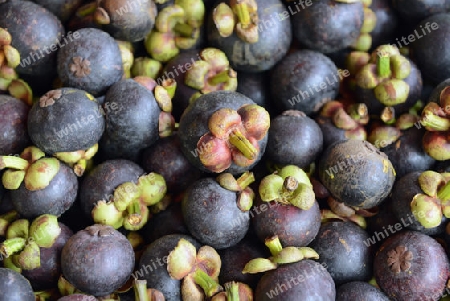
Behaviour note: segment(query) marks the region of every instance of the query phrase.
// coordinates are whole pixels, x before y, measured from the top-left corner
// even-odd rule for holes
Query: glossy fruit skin
[[[255,73],[269,70],[286,55],[292,40],[292,33],[289,14],[286,17],[286,8],[282,2],[278,0],[257,0],[259,21],[258,26],[259,38],[257,42],[251,44],[245,42],[238,37],[235,32],[228,37],[221,37],[212,19],[212,9],[206,24],[207,32],[207,40],[210,45],[223,51],[230,61],[231,67],[235,70]],[[215,7],[222,1],[216,2]],[[280,22],[279,18],[283,18]],[[229,1],[224,2],[229,4]]]
[[[332,53],[346,48],[352,45],[356,40],[360,33],[364,18],[363,4],[361,2],[349,3],[343,3],[333,0],[322,0],[318,1],[313,1],[311,5],[302,9],[298,3],[290,4],[290,10],[292,14],[293,35],[302,46],[302,48],[306,48],[324,53]]]
[[[398,179],[395,183],[392,189],[391,203],[393,212],[399,221],[403,222],[403,225],[407,225],[407,229],[417,231],[429,235],[436,235],[445,231],[445,221],[447,220],[444,215],[440,226],[432,228],[426,228],[421,225],[413,215],[410,203],[415,195],[423,192],[418,182],[418,178],[422,171],[414,171],[416,172],[411,172]]]
[[[157,142],[143,151],[140,164],[146,172],[156,172],[164,177],[168,191],[175,193],[184,191],[189,185],[201,177],[202,173],[189,162],[181,150],[180,144],[180,140],[176,132],[171,136],[162,138]]]
[[[19,74],[30,75],[35,77],[46,76],[54,76],[56,72],[56,51],[58,48],[58,42],[61,41],[65,33],[64,28],[59,19],[48,10],[41,6],[30,1],[18,0],[10,0],[0,4],[0,28],[7,28],[12,37],[12,41],[11,45],[19,51],[22,64],[17,66],[16,70]]]
[[[349,282],[342,285],[338,287],[336,294],[336,301],[358,300],[377,301],[389,301],[389,299],[381,290],[366,282],[358,281],[352,281],[354,282]]]
[[[396,234],[388,238],[382,245],[378,251],[374,259],[374,274],[376,282],[389,298],[400,301],[439,300],[444,290],[450,271],[448,258],[443,248],[437,241],[430,237],[419,232],[407,230]],[[395,273],[388,264],[388,253],[400,246],[405,246],[412,254],[412,259],[408,260],[411,265],[408,270],[402,270],[398,273]]]
[[[401,137],[395,142],[387,146],[379,149],[386,154],[394,167],[396,174],[396,178],[398,179],[411,172],[419,170],[430,170],[436,161],[423,150],[422,143],[422,138],[425,132],[425,129],[418,129],[415,127],[403,131]]]
[[[319,111],[324,102],[333,99],[337,96],[339,88],[339,73],[337,68],[333,61],[321,53],[315,51],[302,49],[304,50],[295,50],[287,55],[272,69],[270,82],[271,98],[273,105],[281,111],[290,110],[297,110],[302,111],[308,116]]]
[[[133,248],[125,236],[116,230],[109,226],[99,225],[95,224],[74,234],[64,246],[61,254],[62,272],[65,278],[78,289],[86,293],[96,296],[104,296],[110,294],[120,287],[127,281],[134,269],[135,257]]]
[[[128,160],[118,159],[116,160],[108,160],[98,165],[87,175],[84,178],[80,185],[79,200],[86,217],[91,217],[91,212],[95,204],[100,200],[107,200],[114,195],[114,189],[122,183],[131,181],[136,182],[139,177],[144,174],[144,170],[137,164]]]
[[[8,95],[0,95],[0,116],[3,116],[0,120],[0,127],[2,130],[2,138],[0,141],[0,155],[12,155],[19,154],[23,149],[31,144],[27,129],[27,123],[28,113],[30,108],[23,102],[15,98]]]
[[[433,15],[421,21],[415,29],[422,37],[411,44],[411,56],[421,71],[424,77],[434,84],[438,84],[446,79],[450,77],[449,69],[450,65],[450,54],[442,49],[448,48],[450,39],[448,37],[450,25],[450,14],[446,13],[441,13],[439,14]],[[434,30],[426,30],[424,26],[428,23],[431,27],[432,23],[437,23],[438,28]],[[424,29],[426,34],[422,33],[421,25]],[[433,47],[429,47],[430,43],[432,43]]]
[[[289,264],[281,265],[276,269],[265,273],[259,282],[254,293],[254,300],[263,301],[275,300],[276,301],[295,301],[299,300],[312,301],[320,300],[327,301],[335,301],[336,293],[334,281],[324,266],[310,259],[305,259],[298,262]],[[279,294],[274,294],[275,290]]]
[[[182,210],[185,223],[191,235],[204,244],[209,245],[217,250],[233,246],[243,239],[249,229],[250,219],[249,212],[244,212],[239,209],[237,203],[237,194],[220,186],[215,178],[207,177],[194,182],[186,191],[182,203]]]
[[[366,141],[351,139],[337,142],[326,149],[319,160],[319,165],[318,170],[320,179],[322,183],[331,193],[337,200],[343,202],[347,205],[364,209],[369,209],[381,204],[391,191],[395,178],[395,171],[391,163],[385,154],[381,152],[373,145]]]
[[[123,72],[122,60],[118,44],[109,34],[101,30],[94,28],[82,28],[73,33],[74,38],[72,42],[59,50],[57,54],[57,67],[58,75],[63,85],[83,90],[95,96],[99,96],[105,93],[108,88],[122,78]],[[81,62],[74,61],[81,58]]]
[[[161,237],[146,247],[140,259],[139,264],[136,270],[131,276],[134,278],[147,280],[147,287],[154,288],[162,292],[166,301],[181,301],[181,293],[180,289],[181,285],[181,280],[176,280],[171,278],[167,271],[167,257],[170,253],[177,245],[180,239],[183,238],[189,241],[198,249],[200,245],[195,239],[188,235],[183,235],[175,234]]]
[[[310,244],[316,236],[319,231],[320,227],[321,218],[319,206],[316,201],[309,210],[303,210],[291,205],[284,205],[274,202],[264,203],[258,197],[251,212],[253,229],[261,242],[277,234],[283,247],[292,246],[297,247],[306,246]]]
[[[322,130],[314,120],[298,111],[293,111],[291,115],[287,113],[292,111],[287,111],[273,118],[269,131],[269,138],[266,153],[267,157],[276,164],[285,165],[296,165],[302,168],[308,168],[311,163],[313,163],[317,156],[322,152],[323,142],[323,137]],[[303,114],[297,116],[293,114]]]
[[[19,273],[8,268],[0,268],[0,290],[1,292],[0,297],[0,301],[35,301],[35,296],[31,286],[28,280],[23,276]]]
[[[103,111],[94,98],[89,94],[82,90],[71,88],[61,88],[47,93],[61,93],[61,97],[54,99],[54,104],[42,107],[39,101],[33,104],[28,115],[28,132],[33,143],[39,148],[47,154],[52,155],[58,152],[71,152],[81,150],[87,150],[99,141],[105,129],[105,119]]]
[[[105,114],[105,130],[99,142],[99,152],[103,160],[120,159],[127,159],[136,162],[138,162],[143,149],[155,143],[159,138],[159,115],[161,111],[154,97],[153,93],[140,84],[131,79],[123,79],[111,86],[106,94],[103,106]]]
[[[72,230],[62,223],[58,223],[62,231],[54,243],[50,248],[40,248],[40,258],[41,266],[38,268],[30,270],[22,270],[22,275],[26,277],[30,282],[34,291],[39,291],[53,288],[57,286],[58,280],[61,274],[61,253],[64,246],[73,234]]]
[[[40,190],[31,191],[26,188],[24,182],[22,182],[19,188],[14,190],[10,190],[11,201],[15,209],[22,217],[31,219],[44,214],[51,214],[57,216],[59,216],[68,210],[72,206],[76,199],[78,192],[78,179],[72,169],[64,163],[60,162],[60,168],[56,175],[50,182],[48,186]]]
[[[334,281],[338,285],[352,281],[367,281],[371,278],[372,272],[372,258],[371,249],[365,243],[369,237],[366,231],[355,224],[351,222],[336,221],[323,223],[315,239],[309,246],[315,250],[319,255],[319,262],[325,264]]]
[[[201,136],[209,132],[208,121],[212,113],[222,108],[229,108],[235,110],[246,104],[254,104],[253,100],[237,92],[227,91],[215,91],[201,96],[188,107],[183,114],[180,120],[178,134],[181,140],[181,147],[184,154],[189,161],[196,167],[204,172],[211,173],[211,171],[205,168],[198,157],[198,151],[197,144]],[[267,133],[262,139],[258,141],[259,149],[259,153],[255,162],[248,166],[242,167],[237,165],[233,162],[229,168],[223,171],[235,174],[241,174],[253,168],[261,158],[265,151],[268,139]]]

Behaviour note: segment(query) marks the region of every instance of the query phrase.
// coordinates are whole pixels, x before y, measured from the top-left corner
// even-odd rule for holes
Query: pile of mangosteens
[[[449,301],[450,291],[450,54],[450,0],[0,0],[0,301],[364,301]]]

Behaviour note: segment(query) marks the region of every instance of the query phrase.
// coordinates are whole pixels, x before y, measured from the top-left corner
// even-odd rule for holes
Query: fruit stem
[[[214,86],[228,81],[229,79],[229,72],[228,70],[224,70],[222,71],[208,79],[208,82],[209,84]]]
[[[252,160],[257,156],[258,152],[258,151],[251,143],[242,133],[240,130],[234,129],[236,130],[233,130],[229,137],[229,142],[239,150],[247,159]]]
[[[222,287],[215,281],[205,272],[202,269],[198,268],[194,273],[194,275],[193,275],[195,283],[199,285],[204,291],[207,297],[209,298],[211,297],[222,290]]]
[[[276,256],[281,252],[283,248],[280,241],[278,235],[274,236],[265,240],[265,244],[269,249],[269,250],[272,255],[272,256]]]
[[[248,186],[255,181],[255,178],[253,172],[250,172],[248,171],[244,173],[236,180],[238,185],[242,190],[246,188]]]
[[[440,189],[439,190],[437,195],[439,199],[443,202],[449,201],[450,199],[450,181],[449,181]]]
[[[450,120],[436,115],[431,112],[427,111],[424,111],[423,115],[420,121],[420,122],[427,130],[440,131],[446,131],[450,129]]]
[[[234,282],[229,283],[225,284],[226,293],[227,301],[240,301],[239,292],[239,287],[238,283]]]
[[[147,293],[147,281],[145,280],[135,280],[134,283],[135,301],[151,301]]]
[[[246,28],[249,24],[250,26],[250,13],[248,9],[248,7],[246,3],[238,3],[233,7],[236,15],[243,28]]]
[[[384,78],[390,76],[391,72],[390,67],[390,57],[387,55],[379,54],[377,58],[376,66],[377,68],[377,73],[379,77],[383,77]]]
[[[25,247],[26,243],[26,239],[18,237],[14,238],[6,239],[0,246],[0,252],[3,256],[8,257],[20,251]]]
[[[195,29],[191,26],[187,24],[181,23],[176,23],[173,29],[175,31],[181,35],[181,36],[193,38],[194,36]]]
[[[0,170],[4,169],[5,168],[11,168],[19,170],[24,170],[29,166],[29,162],[26,160],[16,156],[0,156]]]
[[[142,220],[141,210],[140,205],[140,201],[138,200],[134,200],[127,208],[127,210],[128,214],[127,219],[131,225],[138,225]]]

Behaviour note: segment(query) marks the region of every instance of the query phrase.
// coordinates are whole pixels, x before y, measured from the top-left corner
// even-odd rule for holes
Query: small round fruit
[[[6,95],[0,95],[0,116],[3,116],[0,120],[0,127],[2,130],[2,137],[0,140],[0,155],[6,155],[17,154],[30,144],[30,139],[27,130],[27,123],[28,113],[30,108],[23,102],[13,97]]]
[[[63,85],[83,90],[95,96],[99,96],[105,92],[109,87],[122,78],[123,74],[122,58],[118,44],[109,34],[101,30],[94,28],[84,28],[74,32],[73,35],[75,39],[64,47],[59,50],[57,54],[57,71],[60,79]]]
[[[449,261],[445,252],[441,245],[435,240],[427,235],[414,231],[407,230],[396,234],[388,238],[382,245],[375,256],[374,261],[374,274],[376,282],[388,297],[400,301],[408,301],[439,300],[446,286],[447,281],[450,274],[450,268]]]
[[[395,171],[387,156],[370,143],[365,141],[350,139],[345,141],[339,141],[328,147],[322,155],[319,161],[319,174],[321,182],[337,200],[355,208],[368,209],[372,208],[380,204],[389,194],[393,186],[395,178]]]
[[[95,224],[78,232],[71,237],[63,248],[61,256],[62,268],[62,272],[65,278],[78,289],[86,293],[96,296],[104,296],[112,293],[123,285],[129,278],[134,268],[135,260],[135,256],[133,248],[125,236],[113,228],[109,226]]]

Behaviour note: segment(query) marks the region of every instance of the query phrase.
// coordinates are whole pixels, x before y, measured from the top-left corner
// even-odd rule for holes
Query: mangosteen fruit
[[[127,238],[121,233],[109,226],[94,224],[74,234],[63,247],[61,255],[61,262],[62,273],[67,281],[83,292],[96,296],[105,296],[112,293],[123,285],[129,278],[134,269],[135,259],[133,248]]]

